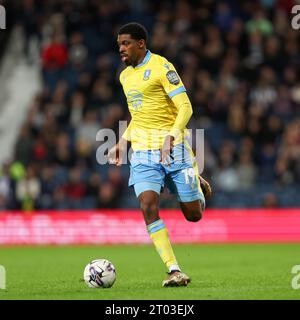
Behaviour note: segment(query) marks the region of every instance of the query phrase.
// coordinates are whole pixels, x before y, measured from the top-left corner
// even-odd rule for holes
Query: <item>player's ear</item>
[[[145,45],[145,40],[144,39],[140,39],[139,41],[138,39],[138,45],[139,49],[142,49]]]

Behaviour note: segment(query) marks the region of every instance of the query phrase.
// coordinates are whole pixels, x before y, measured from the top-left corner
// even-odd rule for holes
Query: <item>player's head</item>
[[[140,58],[144,56],[146,50],[147,34],[145,27],[138,23],[133,22],[123,25],[118,32],[118,39],[117,39],[119,47],[119,51],[121,56],[121,60],[127,64],[125,65],[137,65]]]

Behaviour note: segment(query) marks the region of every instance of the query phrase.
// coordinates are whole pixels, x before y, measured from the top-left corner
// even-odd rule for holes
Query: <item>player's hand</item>
[[[117,144],[108,151],[107,157],[108,161],[110,164],[114,164],[117,166],[121,166],[123,163],[123,158],[125,153],[127,149],[127,141],[123,139],[121,139]]]
[[[174,159],[172,155],[172,150],[174,146],[174,140],[175,140],[174,136],[168,135],[165,138],[164,142],[161,149],[161,155],[160,162],[165,165],[170,165],[172,159],[173,161]]]
[[[118,165],[119,161],[119,147],[117,143],[115,146],[111,148],[108,152],[107,157],[109,164],[114,164]]]

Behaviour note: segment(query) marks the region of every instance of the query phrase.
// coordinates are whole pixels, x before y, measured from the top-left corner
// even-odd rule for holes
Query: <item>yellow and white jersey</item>
[[[187,91],[184,86],[173,65],[160,55],[154,54],[148,50],[144,59],[140,64],[135,67],[129,66],[120,73],[120,81],[127,99],[128,107],[132,118],[129,127],[124,136],[124,138],[131,141],[133,150],[153,150],[161,148],[164,138],[170,131],[174,124],[178,111],[171,98]],[[175,139],[175,144],[182,142],[182,135]]]

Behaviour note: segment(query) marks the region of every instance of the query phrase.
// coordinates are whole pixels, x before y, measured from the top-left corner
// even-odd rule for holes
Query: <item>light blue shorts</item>
[[[160,150],[155,150],[137,151],[133,153],[130,162],[130,171],[129,186],[134,186],[135,191],[137,198],[142,192],[152,190],[159,194],[163,189],[165,185],[170,192],[176,196],[179,202],[189,202],[199,200],[205,205],[205,200],[200,185],[198,174],[198,170],[192,150],[187,143],[182,143],[174,146],[170,161],[170,165],[165,165],[160,162]]]

